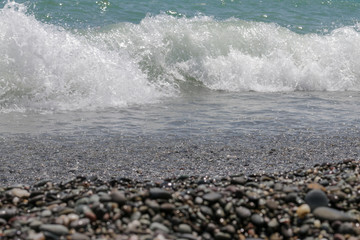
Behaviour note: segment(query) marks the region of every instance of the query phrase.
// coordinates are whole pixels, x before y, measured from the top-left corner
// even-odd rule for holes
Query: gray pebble
[[[236,184],[243,185],[247,182],[247,178],[246,178],[242,176],[240,177],[235,177],[231,179],[231,183]]]
[[[238,216],[242,219],[243,219],[247,218],[251,216],[251,211],[245,207],[238,207],[237,209],[236,207],[236,212]]]
[[[3,209],[0,209],[0,218],[2,218],[6,220],[7,220],[13,217],[17,214],[17,209],[15,208],[7,208]]]
[[[161,231],[165,233],[169,233],[170,232],[168,228],[164,225],[160,223],[156,222],[154,222],[150,225],[150,229],[154,231],[158,231],[157,230]]]
[[[222,197],[222,195],[220,193],[216,192],[212,192],[205,194],[203,197],[203,199],[209,202],[215,202],[219,201]]]
[[[272,229],[277,229],[279,227],[279,223],[276,218],[272,218],[268,223],[268,227]]]
[[[341,221],[354,221],[355,219],[351,216],[343,212],[332,208],[326,207],[317,207],[314,211],[313,213],[315,217],[325,220],[334,221],[338,220]]]
[[[315,189],[307,193],[305,197],[305,201],[310,207],[312,211],[318,207],[327,207],[329,202],[329,200],[325,193],[321,190]]]
[[[206,206],[201,206],[200,209],[202,213],[206,215],[213,216],[213,211],[210,207]]]
[[[83,218],[79,219],[75,221],[71,222],[70,226],[73,228],[77,229],[86,227],[89,223],[90,225],[90,220],[87,218]]]
[[[356,230],[354,228],[353,224],[349,222],[345,222],[347,223],[342,223],[340,226],[338,231],[343,234],[356,234]]]
[[[113,191],[112,191],[110,195],[112,201],[117,203],[121,206],[125,204],[127,200],[123,192],[121,192],[117,190]]]
[[[255,224],[257,226],[262,226],[264,224],[264,220],[263,217],[258,214],[253,214],[251,217],[251,222]]]
[[[44,224],[40,226],[40,230],[43,231],[49,232],[51,233],[59,236],[68,234],[69,231],[68,228],[62,225],[56,224]]]
[[[180,224],[179,227],[179,232],[184,233],[191,233],[192,231],[191,226],[190,226],[187,224]]]
[[[90,240],[90,237],[84,234],[79,233],[75,233],[71,235],[69,235],[67,239],[70,240]]]

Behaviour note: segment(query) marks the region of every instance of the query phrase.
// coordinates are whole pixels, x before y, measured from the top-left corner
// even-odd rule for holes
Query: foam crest
[[[26,9],[23,5],[10,2],[0,11],[0,109],[4,111],[13,109],[17,111],[21,109],[67,110],[83,109],[87,110],[112,107],[121,107],[130,104],[142,104],[156,101],[165,95],[155,84],[149,83],[146,75],[139,68],[137,63],[124,51],[112,51],[102,49],[80,34],[73,33],[52,25],[47,25],[37,21],[34,17],[25,14]]]
[[[360,91],[360,85],[360,53],[360,35],[356,26],[339,28],[326,35],[310,34],[304,35],[295,33],[287,29],[274,24],[255,22],[248,22],[235,19],[231,19],[224,21],[217,21],[210,17],[180,18],[175,18],[164,15],[160,15],[153,17],[147,17],[138,25],[119,26],[105,36],[107,42],[113,48],[120,49],[125,48],[130,50],[132,56],[136,56],[144,70],[156,79],[160,77],[172,82],[197,80],[205,86],[214,90],[239,91],[259,91],[263,92],[286,91]]]

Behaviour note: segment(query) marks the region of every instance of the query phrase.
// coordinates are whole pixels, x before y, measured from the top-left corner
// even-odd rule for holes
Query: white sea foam
[[[57,110],[94,109],[106,107],[121,107],[130,104],[142,104],[156,101],[165,95],[155,84],[149,82],[146,75],[139,68],[137,63],[125,51],[117,50],[116,52],[102,49],[79,34],[75,34],[58,27],[41,23],[32,16],[26,15],[24,6],[13,2],[8,4],[0,11],[0,107],[2,111],[28,109]]]
[[[356,26],[339,28],[326,35],[310,34],[304,35],[295,33],[287,29],[274,24],[254,22],[247,22],[235,19],[230,19],[226,21],[217,21],[209,17],[197,17],[190,19],[183,18],[179,19],[163,15],[152,17],[147,17],[138,25],[122,25],[103,35],[109,45],[118,49],[130,49],[131,55],[138,57],[148,70],[170,81],[175,79],[185,81],[192,79],[202,82],[205,86],[213,90],[273,92],[280,91],[360,91],[360,34]]]
[[[326,34],[298,34],[275,24],[256,22],[248,22],[236,19],[221,21],[205,16],[190,18],[177,18],[163,14],[144,18],[139,24],[123,23],[99,29],[72,31],[37,21],[34,16],[27,14],[24,5],[9,2],[0,12],[0,111],[36,109],[55,110],[63,110],[92,109],[127,106],[133,104],[144,104],[157,101],[165,97],[175,96],[189,88],[182,88],[183,83],[200,84],[212,90],[273,92],[282,91],[360,91],[360,34],[357,26],[343,27]]]

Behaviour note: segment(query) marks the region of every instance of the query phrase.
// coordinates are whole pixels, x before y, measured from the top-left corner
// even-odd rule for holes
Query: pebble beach
[[[110,0],[84,1],[8,0],[0,3],[0,240],[233,240],[360,240],[360,1],[308,1],[218,0],[212,1]]]
[[[210,239],[220,240],[235,239],[346,239],[353,240],[360,239],[360,167],[358,159],[347,159],[339,162],[318,164],[310,168],[304,168],[282,173],[239,175],[213,178],[209,176],[198,177],[185,175],[161,180],[139,180],[122,177],[105,181],[96,177],[78,176],[67,181],[56,182],[49,180],[42,180],[30,185],[18,184],[0,187],[0,239],[69,239],[76,240],[99,239],[129,239],[133,240],[158,239]]]

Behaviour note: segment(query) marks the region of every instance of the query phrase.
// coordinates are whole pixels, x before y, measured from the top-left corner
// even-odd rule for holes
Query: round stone
[[[305,197],[305,201],[310,207],[312,211],[318,207],[327,207],[329,202],[329,200],[325,193],[321,190],[315,189],[307,193]]]

